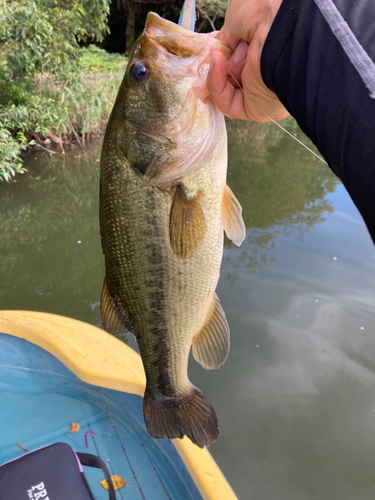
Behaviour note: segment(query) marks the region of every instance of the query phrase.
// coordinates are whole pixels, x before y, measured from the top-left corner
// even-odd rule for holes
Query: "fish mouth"
[[[146,17],[145,30],[149,32],[150,35],[159,36],[169,35],[174,34],[194,34],[194,32],[190,31],[175,23],[171,21],[165,19],[153,12],[149,12]]]
[[[221,51],[228,61],[233,52],[229,45],[206,34],[196,33],[163,18],[153,12],[149,12],[147,16],[144,30],[139,40],[140,42],[134,53],[135,58],[142,57],[145,61],[149,61],[152,66],[153,73],[163,80],[171,82],[179,80],[183,77],[189,78],[192,90],[197,98],[204,102],[209,95],[206,85],[206,81],[209,69],[209,64],[211,56],[214,51]]]
[[[189,84],[198,98],[204,101],[209,95],[206,87],[206,83],[211,55],[215,51],[221,51],[228,61],[233,52],[229,45],[206,34],[193,32],[161,17],[157,13],[149,12],[147,16],[144,30],[134,46],[129,62],[140,60],[146,61],[150,71],[157,80],[159,85],[163,85],[163,81],[169,83],[179,81],[182,77],[191,79]]]
[[[233,50],[226,44],[205,34],[195,33],[163,18],[152,12],[147,15],[145,29],[136,43],[129,62],[141,60],[147,64],[150,76],[149,84],[157,103],[159,114],[163,113],[164,119],[155,124],[151,120],[140,123],[134,122],[143,135],[158,143],[163,143],[170,152],[167,158],[156,155],[147,168],[144,179],[153,185],[158,185],[174,181],[201,167],[214,149],[214,143],[224,120],[210,97],[206,84],[211,55],[215,50],[221,51],[228,60]]]
[[[149,12],[146,19],[144,33],[150,40],[154,41],[157,50],[164,50],[176,56],[187,63],[187,66],[196,71],[196,65],[190,65],[188,59],[198,60],[198,66],[208,62],[213,51],[221,51],[228,60],[233,52],[229,45],[206,34],[198,33],[193,32],[161,17],[157,13]]]

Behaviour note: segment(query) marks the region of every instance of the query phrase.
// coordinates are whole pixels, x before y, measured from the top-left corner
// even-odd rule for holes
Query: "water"
[[[231,353],[226,363],[219,371],[207,372],[191,359],[189,371],[192,381],[202,389],[215,408],[221,424],[220,438],[209,449],[241,500],[372,500],[375,496],[375,321],[373,316],[375,251],[363,222],[343,187],[326,166],[273,125],[243,124],[232,122],[228,124],[230,166],[228,182],[243,206],[247,237],[240,249],[226,240],[221,277],[217,291],[231,327]],[[0,184],[0,309],[40,310],[68,316],[99,325],[99,301],[104,273],[98,226],[98,186],[100,143],[94,143],[85,150],[71,150],[64,158],[46,153],[26,158],[29,174],[17,177],[17,183]],[[292,121],[288,121],[288,130],[306,140]]]

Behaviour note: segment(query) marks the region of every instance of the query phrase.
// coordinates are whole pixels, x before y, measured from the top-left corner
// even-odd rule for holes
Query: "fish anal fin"
[[[206,232],[206,225],[203,210],[199,201],[199,194],[189,198],[181,185],[178,185],[175,192],[170,214],[170,224],[169,229],[171,246],[174,252],[180,259],[185,260],[203,243]]]
[[[240,246],[246,235],[246,229],[242,215],[242,207],[228,185],[225,187],[222,204],[222,218],[224,229],[229,239],[230,239],[238,246]]]
[[[215,293],[212,306],[208,316],[208,320],[205,326],[201,332],[193,338],[192,347],[193,356],[198,363],[206,369],[210,370],[219,368],[226,361],[230,347],[230,330],[223,310],[220,304],[219,299]]]
[[[106,278],[105,277],[101,297],[100,310],[101,308],[101,319],[104,330],[109,333],[114,335],[134,333],[130,330],[130,325],[126,326],[127,320],[123,313],[120,315],[115,306],[114,301],[109,291]],[[124,316],[123,318],[120,316]]]
[[[214,410],[203,394],[198,388],[192,386],[188,392],[173,397],[157,396],[150,393],[149,389],[146,386],[143,405],[145,422],[148,432],[153,438],[158,439],[168,438],[171,439],[177,438],[181,439],[186,435],[193,443],[202,448],[211,444],[217,439],[219,432],[219,424]]]

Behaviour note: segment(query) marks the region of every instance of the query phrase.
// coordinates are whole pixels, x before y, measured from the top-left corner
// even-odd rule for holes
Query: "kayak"
[[[91,453],[104,461],[112,477],[116,479],[116,499],[164,500],[236,500],[236,496],[207,449],[199,449],[188,438],[172,440],[155,440],[148,435],[143,418],[143,397],[145,386],[145,377],[140,356],[122,341],[91,325],[73,319],[46,313],[19,311],[0,311],[0,384],[1,396],[0,419],[0,465],[54,443],[66,443],[77,453]],[[83,467],[95,500],[109,499],[102,470]]]

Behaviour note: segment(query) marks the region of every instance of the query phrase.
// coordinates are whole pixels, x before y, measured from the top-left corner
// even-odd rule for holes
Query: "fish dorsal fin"
[[[218,297],[215,293],[209,316],[209,320],[201,332],[193,338],[192,347],[193,356],[198,363],[206,369],[210,370],[219,368],[225,361],[228,355],[230,346],[230,333],[228,324],[223,310]]]
[[[195,0],[185,0],[183,7],[181,11],[179,19],[178,24],[184,28],[189,30],[194,31],[195,27],[196,16],[195,7]]]
[[[198,199],[198,195],[192,196],[188,196],[182,186],[178,185],[175,192],[170,214],[170,225],[169,227],[171,247],[176,255],[183,260],[186,260],[203,242],[206,231],[206,225],[203,211]]]
[[[246,235],[246,229],[242,215],[242,208],[240,204],[230,188],[227,184],[224,191],[222,206],[222,218],[224,229],[229,239],[230,239],[238,246],[240,246]]]
[[[116,309],[111,295],[109,291],[106,278],[105,277],[102,291],[100,307],[101,311],[101,319],[104,330],[110,334],[115,335],[133,333],[129,327],[125,326],[125,322],[127,321],[127,318],[122,319]]]

